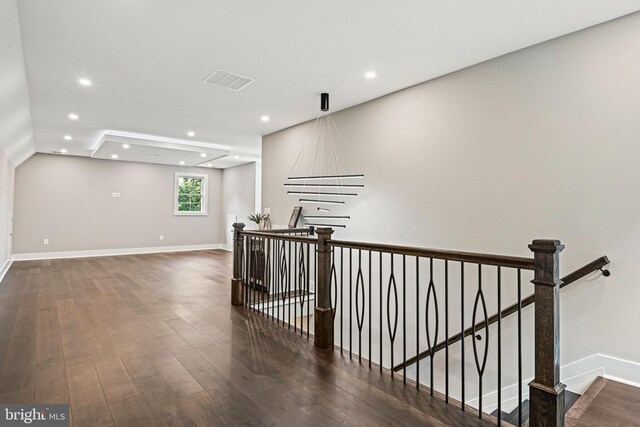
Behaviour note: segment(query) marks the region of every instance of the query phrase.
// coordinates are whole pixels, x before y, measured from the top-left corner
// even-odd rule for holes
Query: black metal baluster
[[[387,323],[390,339],[391,346],[390,351],[390,357],[391,367],[395,366],[394,365],[394,344],[397,330],[398,312],[398,306],[397,287],[394,272],[393,253],[390,253],[390,259],[391,269],[387,295]],[[394,303],[395,307],[394,324],[392,329],[391,322],[390,312],[391,292],[392,288],[394,292]],[[391,376],[394,377],[394,371],[395,370],[391,369]]]
[[[403,307],[403,361],[407,361],[406,352],[406,257],[403,253],[402,257],[403,279],[403,299],[402,303]],[[406,364],[404,364],[403,369],[403,384],[406,384]]]
[[[277,316],[276,317],[276,323],[279,324],[281,320],[280,309],[281,305],[282,279],[282,268],[281,251],[281,247],[280,243],[276,241],[275,244],[276,252],[276,259],[275,264],[277,279],[277,290],[274,299],[275,307]]]
[[[291,261],[291,240],[288,243],[288,261],[287,266],[288,264],[287,273],[287,297],[288,301],[287,306],[288,307],[287,312],[287,329],[290,330],[291,322],[290,323],[291,317],[291,305],[290,301],[291,285],[291,275],[290,271]]]
[[[523,395],[522,386],[522,315],[521,317],[522,309],[521,280],[521,269],[517,269],[517,282],[518,287],[517,291],[518,301],[518,309],[517,313],[518,327],[518,375],[518,425],[522,426],[523,419],[522,408]]]
[[[251,281],[252,283],[251,271],[253,266],[252,263],[252,237],[249,237],[247,243],[247,259],[248,263],[247,288],[247,306],[251,308],[251,298],[252,294],[251,292],[252,288]]]
[[[300,285],[299,274],[300,276],[298,261],[299,256],[298,251],[298,243],[294,241],[294,252],[293,256],[294,260],[294,291],[293,289],[294,295],[293,301],[294,309],[294,333],[297,333],[297,308],[298,304],[297,302],[298,296],[297,296],[300,289]]]
[[[330,305],[332,309],[332,318],[335,322],[335,318],[337,311],[338,299],[338,288],[335,261],[335,251],[332,251],[332,264],[330,272],[331,289],[330,298]]]
[[[341,356],[343,353],[343,308],[344,298],[343,291],[344,259],[344,249],[342,246],[340,249],[340,350]]]
[[[349,330],[349,357],[352,358],[352,299],[352,250],[353,249],[349,248],[349,320],[348,324]]]
[[[269,254],[269,238],[265,237],[263,240],[264,250],[264,278],[262,282],[262,315],[268,318],[269,316]]]
[[[498,426],[501,424],[502,418],[501,401],[502,401],[501,378],[501,323],[502,319],[501,308],[501,267],[499,266],[497,267],[498,281],[497,297],[498,311],[498,324],[497,349],[498,353],[497,358],[498,369],[497,373],[498,377],[497,382],[497,392],[498,406],[497,410]],[[487,336],[489,332],[487,329]]]
[[[445,402],[449,404],[449,315],[448,311],[449,301],[449,284],[448,277],[449,273],[448,268],[448,260],[445,260],[445,327]]]
[[[311,244],[307,243],[307,275],[306,279],[307,285],[307,296],[306,294],[307,302],[307,339],[309,339],[310,333],[310,297],[311,293],[310,286],[310,272],[311,268],[310,259],[310,245]]]
[[[257,257],[258,238],[253,236],[252,241],[252,275],[252,288],[251,299],[252,301],[251,306],[253,311],[257,310],[256,309],[256,302],[257,296],[256,291],[259,274],[259,269]]]
[[[248,237],[243,237],[242,247],[243,249],[243,276],[244,274],[243,280],[244,294],[243,296],[245,307],[248,306],[248,297],[249,293],[248,284],[248,271],[249,265],[248,267],[249,262],[248,257]]]
[[[274,239],[270,239],[270,253],[271,251],[270,270],[271,271],[270,278],[269,297],[270,309],[272,321],[278,321],[274,316],[275,312],[274,297],[276,294],[276,286],[277,276],[275,268],[276,264],[275,260],[277,259],[276,252],[275,254],[276,243]]]
[[[461,283],[460,287],[461,291],[461,329],[462,339],[460,340],[461,344],[461,407],[462,411],[465,411],[465,363],[464,332],[465,328],[464,317],[464,271],[465,267],[464,262],[461,262]]]
[[[433,279],[433,258],[430,258],[430,277],[426,301],[425,313],[427,342],[430,355],[430,395],[433,396],[434,392],[434,348],[437,343],[439,324],[439,312],[436,289]],[[433,295],[435,314],[435,324],[434,339],[431,341],[431,333],[429,325],[429,316],[430,300]]]
[[[285,304],[287,292],[287,283],[288,269],[286,263],[286,244],[283,239],[280,248],[280,264],[281,286],[281,293],[279,297],[280,301],[279,311],[282,309],[281,323],[283,327],[285,322],[286,311]]]
[[[474,306],[472,318],[472,329],[474,357],[479,379],[479,405],[478,414],[479,418],[482,418],[482,397],[483,376],[487,360],[489,345],[489,332],[488,317],[485,298],[482,288],[482,264],[478,264],[478,289],[474,303]],[[478,307],[481,302],[484,317],[485,345],[482,363],[479,359],[477,350],[476,317]]]
[[[372,337],[371,333],[372,327],[372,315],[371,317],[372,309],[372,276],[371,278],[372,270],[372,253],[370,250],[368,253],[368,264],[369,294],[368,292],[369,298],[369,319],[368,338],[369,358],[368,356],[369,364],[369,368],[371,368],[372,362],[372,351],[371,347],[372,341]]]
[[[419,310],[420,306],[419,301],[420,301],[419,282],[419,258],[420,257],[416,256],[416,294],[415,298],[416,304],[416,388],[419,389],[420,387],[420,356],[419,358],[420,350],[420,321]]]
[[[364,319],[365,307],[364,283],[362,271],[362,256],[360,248],[358,251],[358,270],[356,282],[355,299],[356,314],[356,318],[358,330],[358,360],[360,364],[361,362],[362,345],[361,340],[362,328],[364,323]],[[362,294],[362,309],[360,306],[360,294]]]
[[[383,259],[382,252],[379,252],[379,326],[380,344],[379,349],[380,353],[379,366],[380,372],[382,372],[383,366],[383,319],[383,308],[382,273],[382,265]]]

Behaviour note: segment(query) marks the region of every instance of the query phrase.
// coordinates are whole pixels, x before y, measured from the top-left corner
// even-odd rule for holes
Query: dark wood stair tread
[[[565,419],[566,427],[609,425],[640,426],[640,420],[638,416],[638,408],[640,408],[640,388],[603,378],[599,376],[567,413]]]
[[[519,417],[518,411],[519,407],[515,407],[511,413],[502,412],[502,421],[509,423],[513,425],[517,425]],[[572,392],[567,390],[565,393],[565,413],[570,410],[570,409],[581,396],[581,395]],[[524,423],[528,420],[529,416],[529,400],[527,399],[521,404],[522,410],[522,422]],[[493,416],[497,417],[497,408],[492,414]]]

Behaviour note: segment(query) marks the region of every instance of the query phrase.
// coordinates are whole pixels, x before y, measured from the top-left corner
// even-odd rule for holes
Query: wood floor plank
[[[158,375],[134,381],[137,390],[145,406],[151,414],[154,421],[154,425],[170,425],[191,427],[196,425],[191,416],[161,376]]]
[[[164,350],[159,352],[147,355],[160,373],[163,378],[171,388],[178,398],[184,399],[204,391],[204,390],[179,361],[167,350]]]
[[[219,405],[207,392],[202,392],[191,397],[183,401],[184,406],[198,426],[225,425],[225,423],[219,413]]]
[[[136,397],[109,404],[111,413],[116,426],[126,427],[133,426],[149,426],[153,425],[153,419],[141,398],[136,396]]]
[[[113,421],[95,369],[92,363],[84,363],[66,367],[69,386],[69,390],[74,423],[79,426],[109,426],[113,425]]]

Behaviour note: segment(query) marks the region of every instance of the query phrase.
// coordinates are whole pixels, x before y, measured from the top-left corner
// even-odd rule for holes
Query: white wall
[[[10,248],[11,244],[10,231],[11,217],[13,209],[14,177],[15,170],[4,152],[0,149],[0,277],[2,277],[3,269],[9,260],[11,255]]]
[[[243,165],[223,170],[223,182],[222,186],[223,204],[223,210],[226,218],[227,215],[237,215],[237,222],[243,222],[248,225],[247,216],[256,212],[256,162]],[[226,223],[224,233],[229,232],[226,229]]]
[[[16,0],[0,0],[0,148],[15,167],[35,152],[35,146],[33,132],[27,79],[23,55]]]
[[[612,277],[584,281],[562,291],[561,318],[562,365],[599,352],[640,362],[640,345],[635,328],[640,322],[640,222],[637,217],[640,210],[640,167],[640,14],[636,14],[528,48],[334,114],[334,118],[349,144],[355,161],[366,176],[366,190],[348,206],[352,218],[347,229],[337,235],[351,239],[529,256],[527,245],[534,238],[558,238],[568,246],[562,255],[562,270],[565,274],[606,253],[612,259]],[[271,208],[273,223],[286,223],[296,199],[288,197],[282,185],[311,130],[310,122],[263,137],[263,206]]]
[[[186,168],[65,156],[37,154],[17,168],[15,182],[15,227],[14,254],[136,248],[193,245],[222,244],[222,171],[214,169]],[[203,173],[208,174],[209,196],[207,216],[174,216],[174,184],[176,171]],[[112,192],[120,192],[121,198],[112,198]],[[49,245],[42,244],[44,238],[49,239]],[[160,240],[159,235],[164,235],[164,240]]]

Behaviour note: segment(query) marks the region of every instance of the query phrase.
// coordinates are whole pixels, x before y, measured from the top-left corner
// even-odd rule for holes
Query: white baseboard
[[[222,244],[220,249],[231,252],[233,252],[233,248],[232,245],[228,245],[224,244],[223,246]]]
[[[598,376],[631,385],[640,388],[640,363],[625,360],[601,354],[594,354],[561,367],[560,372],[561,381],[566,385],[568,390],[578,394],[583,394]],[[509,413],[518,406],[517,383],[502,388],[502,411]],[[497,409],[497,390],[483,395],[483,411],[489,413]],[[529,378],[522,382],[523,400],[529,398],[529,390],[528,383],[534,379]],[[478,408],[478,398],[468,401],[469,405]]]
[[[57,259],[95,257],[125,255],[146,254],[157,253],[178,252],[204,250],[223,249],[224,244],[204,244],[200,245],[191,245],[171,246],[155,247],[135,248],[113,249],[96,250],[74,251],[13,254],[13,261]]]
[[[13,261],[14,260],[10,257],[4,264],[0,269],[0,284],[1,284],[3,279],[10,268]]]

